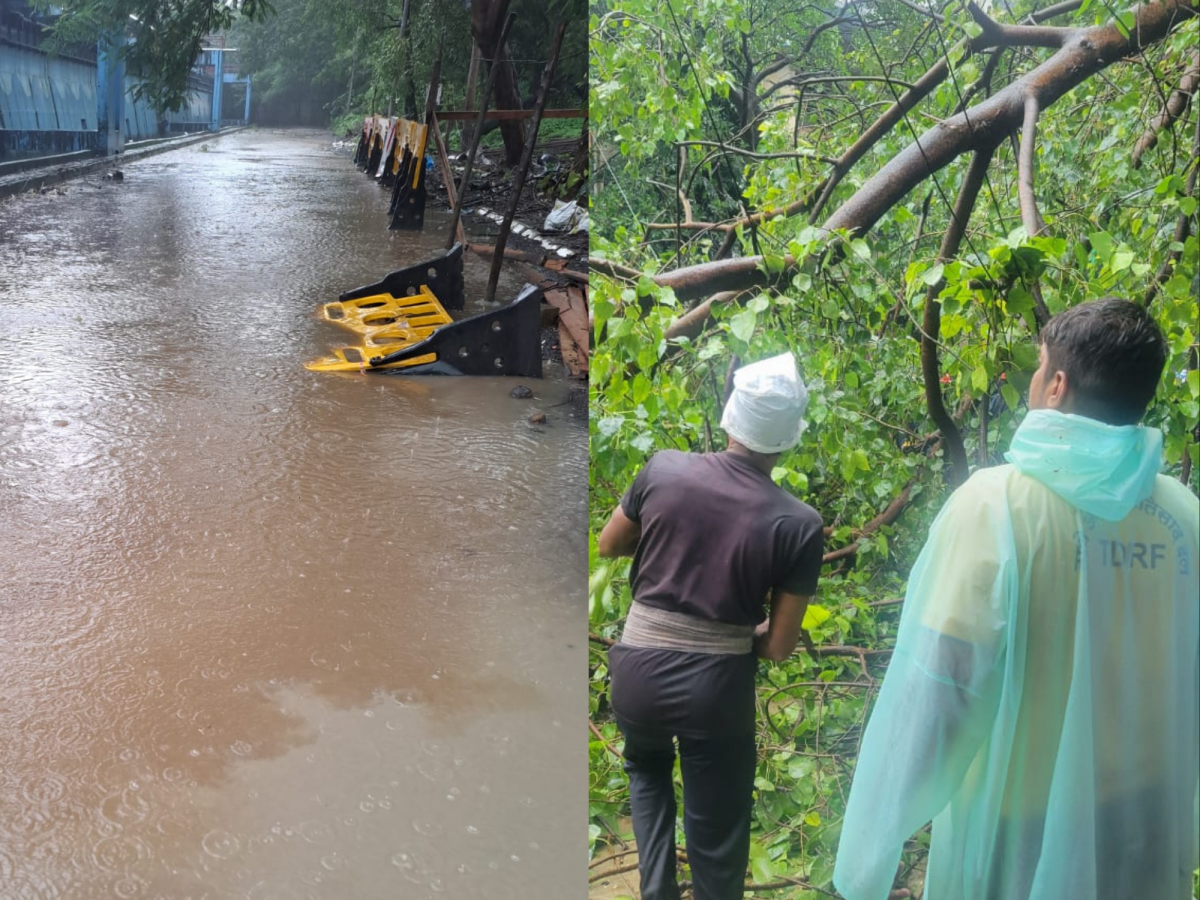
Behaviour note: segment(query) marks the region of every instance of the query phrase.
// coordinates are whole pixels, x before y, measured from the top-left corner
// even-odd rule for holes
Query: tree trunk
[[[511,0],[474,0],[471,9],[471,25],[472,35],[480,50],[481,56],[492,65],[500,65],[493,90],[492,107],[499,110],[518,109],[522,106],[513,67],[506,48],[498,46],[500,32]],[[505,147],[506,164],[515,165],[519,162],[524,144],[524,131],[520,120],[503,120],[500,125]]]
[[[404,104],[405,116],[410,119],[415,119],[417,115],[417,107],[413,72],[412,53],[412,43],[410,37],[410,8],[411,0],[404,0],[402,11],[400,31],[400,43],[404,56],[405,100]]]

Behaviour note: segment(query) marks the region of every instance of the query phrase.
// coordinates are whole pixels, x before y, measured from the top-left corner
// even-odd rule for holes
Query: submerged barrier
[[[426,124],[398,117],[368,116],[364,121],[354,159],[356,165],[383,186],[392,188],[388,211],[390,218],[388,229],[405,230],[422,230],[426,200],[425,173],[425,154],[428,129]]]
[[[354,333],[362,343],[334,348],[330,355],[306,364],[308,370],[323,372],[353,372],[382,371],[408,375],[429,374],[541,377],[540,316],[541,290],[527,284],[511,304],[454,322],[447,310],[464,308],[463,245],[457,245],[427,260],[393,271],[377,282],[341,293],[338,301],[321,305],[321,318]]]

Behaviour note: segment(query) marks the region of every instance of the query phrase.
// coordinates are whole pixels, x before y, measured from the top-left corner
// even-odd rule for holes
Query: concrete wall
[[[62,56],[51,57],[36,49],[15,45],[0,38],[0,160],[13,159],[93,149],[97,148],[97,63]],[[138,82],[136,78],[125,77],[124,119],[119,124],[126,141],[156,137],[165,132],[174,133],[206,129],[211,123],[211,84],[205,92],[198,78],[184,108],[166,115],[166,125],[162,130],[154,112],[145,101],[135,100],[133,94]]]

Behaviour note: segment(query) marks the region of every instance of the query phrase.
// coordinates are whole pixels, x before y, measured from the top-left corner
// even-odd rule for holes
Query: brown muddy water
[[[447,216],[430,211],[422,234],[388,234],[385,195],[316,132],[245,132],[127,165],[123,185],[76,181],[57,193],[0,203],[0,899],[55,898],[567,898],[586,894],[586,427],[564,404],[569,386],[554,369],[525,402],[508,397],[517,380],[314,374],[301,367],[343,338],[337,329],[316,319],[317,304],[441,247]],[[487,281],[485,263],[467,256],[468,312]],[[550,416],[540,431],[525,421],[535,408]]]

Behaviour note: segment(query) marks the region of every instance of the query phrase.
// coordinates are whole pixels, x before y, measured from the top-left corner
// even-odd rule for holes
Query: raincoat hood
[[[1084,512],[1109,521],[1120,521],[1139,503],[1151,495],[1161,464],[1163,439],[1160,430],[1138,426],[1114,426],[1086,417],[1046,409],[1032,410],[1018,428],[1005,458],[1021,472],[1039,481],[1056,494]]]

